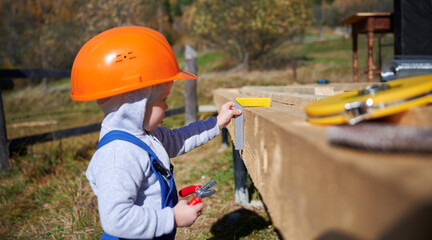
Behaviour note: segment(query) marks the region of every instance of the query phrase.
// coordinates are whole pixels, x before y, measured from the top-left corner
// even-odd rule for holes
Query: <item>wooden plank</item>
[[[382,13],[376,12],[359,12],[345,19],[340,23],[344,25],[349,25],[360,21],[370,17],[377,18],[383,17],[385,18],[389,18],[393,15],[391,13],[385,12],[380,12]]]
[[[9,127],[12,128],[30,127],[43,126],[51,125],[55,125],[59,123],[58,122],[57,120],[50,120],[46,121],[39,121],[25,122],[21,122],[9,124]]]
[[[95,132],[100,130],[100,122],[95,124],[90,124],[90,125],[73,128],[59,130],[57,131],[44,133],[25,137],[17,138],[13,139],[9,141],[9,153],[19,152],[21,150],[25,147],[31,145],[44,142],[66,138],[80,135]]]
[[[382,31],[387,32],[390,30],[388,29],[392,29],[391,20],[390,18],[376,18],[375,21],[375,27],[374,31],[378,32]]]
[[[302,109],[308,104],[314,101],[321,99],[326,96],[331,96],[340,93],[344,91],[357,89],[366,87],[372,85],[369,83],[336,83],[329,85],[323,86],[318,84],[297,86],[269,86],[265,87],[255,86],[244,87],[238,90],[240,94],[242,94],[253,97],[270,97],[272,100],[272,102],[276,102],[295,107]]]
[[[65,78],[70,77],[71,73],[71,69],[0,69],[0,79],[3,78]]]
[[[390,239],[408,234],[411,238],[402,239],[423,239],[431,236],[432,212],[432,155],[425,155],[370,152],[362,150],[332,146],[328,141],[326,135],[327,127],[309,124],[306,119],[303,109],[297,106],[272,101],[272,108],[244,108],[244,147],[242,158],[253,181],[261,195],[275,226],[285,239],[332,239],[331,236],[342,236],[346,239]],[[232,100],[236,97],[246,97],[252,95],[250,88],[247,95],[241,93],[243,89],[219,89],[214,92],[214,104],[219,107],[228,100]],[[231,135],[235,132],[232,125],[228,129]],[[292,98],[302,99],[298,95]],[[411,110],[405,114],[411,115]]]

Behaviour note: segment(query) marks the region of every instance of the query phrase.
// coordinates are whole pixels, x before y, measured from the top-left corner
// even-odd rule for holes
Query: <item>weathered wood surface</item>
[[[331,146],[326,137],[326,126],[313,125],[307,122],[303,109],[306,104],[322,97],[316,95],[315,87],[246,87],[239,89],[219,89],[214,92],[214,102],[217,107],[229,100],[234,101],[235,97],[272,97],[272,107],[244,108],[244,147],[242,158],[252,179],[268,209],[274,225],[285,239],[421,239],[432,236],[432,155],[420,155],[404,153],[383,153]],[[407,112],[392,120],[409,125],[419,125],[431,127],[432,106],[425,106]],[[338,91],[349,88],[356,89],[358,85],[348,85],[341,87],[334,87],[333,90]],[[234,121],[227,127],[232,137],[234,133]],[[307,94],[297,93],[303,91]]]

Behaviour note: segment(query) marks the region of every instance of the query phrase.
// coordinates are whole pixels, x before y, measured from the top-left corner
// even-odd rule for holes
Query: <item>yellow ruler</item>
[[[271,105],[271,100],[270,98],[254,97],[256,98],[249,97],[251,98],[248,97],[244,98],[236,98],[236,101],[243,107],[270,107]]]

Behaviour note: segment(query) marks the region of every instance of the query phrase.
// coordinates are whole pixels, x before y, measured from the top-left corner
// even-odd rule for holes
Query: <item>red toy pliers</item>
[[[212,195],[216,192],[216,190],[212,188],[216,183],[216,181],[215,180],[211,180],[203,186],[199,185],[194,186],[196,185],[189,186],[184,188],[179,191],[179,195],[182,197],[185,197],[190,194],[195,193],[196,193],[196,196],[192,198],[192,200],[187,204],[191,206],[192,206],[202,202],[201,199]]]

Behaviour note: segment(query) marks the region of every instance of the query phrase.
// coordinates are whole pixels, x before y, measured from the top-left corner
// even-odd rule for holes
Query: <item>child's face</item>
[[[146,106],[146,111],[144,120],[143,125],[144,130],[150,132],[154,131],[157,127],[158,125],[162,124],[163,120],[165,117],[165,112],[168,108],[168,106],[166,102],[166,100],[170,92],[171,88],[172,85],[169,85],[166,89],[163,94],[162,94],[154,101],[150,104]]]

